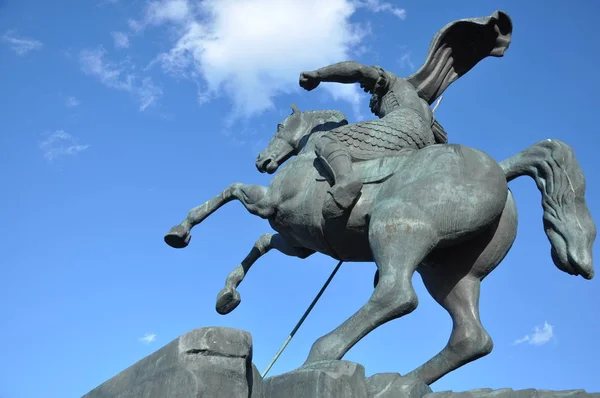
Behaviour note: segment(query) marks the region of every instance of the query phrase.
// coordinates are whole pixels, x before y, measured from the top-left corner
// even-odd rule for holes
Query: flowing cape
[[[465,74],[480,61],[489,56],[502,57],[510,45],[512,34],[512,22],[509,16],[501,11],[497,11],[489,17],[463,19],[449,23],[436,34],[432,40],[426,60],[422,67],[415,73],[406,79],[417,89],[419,96],[431,104],[447,89],[449,85]]]

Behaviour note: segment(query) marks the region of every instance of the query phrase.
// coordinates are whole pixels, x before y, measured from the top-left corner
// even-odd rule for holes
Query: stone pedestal
[[[157,351],[133,365],[86,394],[83,398],[164,398],[219,397],[226,398],[258,396],[262,395],[260,375],[252,363],[252,340],[250,334],[240,330],[225,328],[213,328],[209,327],[195,330],[183,335]]]
[[[82,398],[385,398],[600,398],[600,394],[588,394],[584,390],[554,391],[532,389],[515,391],[511,389],[479,389],[462,392],[434,392],[422,381],[404,377],[396,373],[382,373],[366,378],[364,366],[346,361],[323,361],[280,375],[263,380],[252,362],[252,339],[249,333],[239,330],[220,327],[208,327],[194,330],[181,336],[152,354],[133,365],[89,392]]]
[[[444,391],[427,394],[424,398],[600,398],[600,393],[588,393],[584,390],[566,390],[562,391],[542,390],[531,389],[515,390],[508,388],[495,390],[489,389],[476,389],[463,392]]]
[[[355,363],[344,361],[323,361],[277,376],[269,378],[264,381],[264,396],[271,398],[335,398],[339,397],[352,398],[367,398],[367,390],[364,367]]]
[[[375,374],[367,379],[368,393],[368,398],[395,398],[399,397],[406,398],[421,398],[432,391],[430,387],[420,380],[413,379],[404,377],[397,373],[382,373],[380,374]]]

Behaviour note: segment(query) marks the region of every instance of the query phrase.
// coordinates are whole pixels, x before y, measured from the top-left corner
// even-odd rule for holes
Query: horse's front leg
[[[188,214],[181,224],[174,227],[165,235],[164,240],[170,246],[176,248],[183,248],[187,246],[191,238],[190,232],[193,227],[199,224],[205,219],[225,204],[236,199],[242,203],[249,212],[262,218],[268,218],[275,212],[275,202],[269,194],[269,189],[263,186],[238,183],[234,183],[228,187],[218,195],[203,204],[192,209]]]
[[[300,247],[294,246],[288,242],[279,234],[263,234],[255,243],[249,254],[246,257],[228,276],[226,280],[225,286],[219,293],[217,298],[216,309],[218,313],[224,315],[230,313],[240,304],[241,300],[239,293],[236,289],[242,281],[253,264],[262,256],[272,249],[276,249],[284,254],[301,258],[306,258],[315,252],[312,250]]]

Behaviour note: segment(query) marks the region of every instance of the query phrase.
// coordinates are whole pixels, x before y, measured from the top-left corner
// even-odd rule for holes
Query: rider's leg
[[[338,217],[342,215],[352,207],[358,198],[362,187],[362,182],[360,178],[353,173],[352,160],[349,153],[335,137],[326,134],[316,143],[316,153],[331,171],[333,175],[334,184],[328,192],[329,194],[325,202],[323,210],[323,215],[327,218]]]

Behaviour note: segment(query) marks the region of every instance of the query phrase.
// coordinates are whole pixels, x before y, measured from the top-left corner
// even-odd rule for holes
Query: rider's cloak
[[[512,23],[510,17],[502,11],[496,11],[492,16],[457,20],[450,23],[440,30],[433,38],[424,64],[418,71],[405,79],[417,89],[419,96],[431,104],[447,89],[449,85],[465,74],[480,61],[488,56],[501,57],[510,45],[512,34]]]

